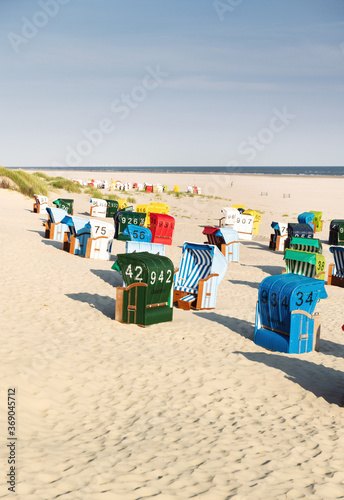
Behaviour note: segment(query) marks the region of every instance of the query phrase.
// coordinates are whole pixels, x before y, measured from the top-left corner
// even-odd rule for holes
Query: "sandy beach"
[[[1,388],[2,468],[0,498],[14,497],[26,500],[133,500],[157,498],[163,500],[196,498],[204,500],[313,498],[317,500],[344,498],[344,377],[343,288],[326,286],[328,297],[316,306],[322,320],[319,352],[295,355],[270,352],[253,344],[255,311],[259,285],[265,277],[281,273],[284,268],[283,254],[268,249],[272,221],[297,222],[298,213],[315,209],[323,212],[324,230],[316,235],[322,242],[327,267],[333,261],[328,246],[329,222],[335,218],[344,218],[342,205],[344,178],[185,174],[58,172],[48,171],[48,175],[155,183],[167,184],[170,191],[177,184],[185,193],[187,186],[199,185],[205,196],[181,197],[134,192],[118,193],[133,196],[137,204],[158,201],[168,203],[176,222],[173,245],[166,248],[166,254],[178,268],[182,244],[186,241],[203,243],[202,225],[218,225],[221,207],[242,204],[263,214],[259,233],[250,241],[240,243],[240,263],[230,263],[226,275],[219,288],[216,309],[209,311],[185,311],[174,308],[173,321],[143,328],[114,321],[116,288],[121,283],[116,272],[110,269],[117,254],[125,252],[124,242],[114,240],[111,262],[86,259],[63,252],[61,243],[44,239],[45,214],[32,213],[33,200],[12,191],[0,190],[2,284],[1,291]],[[16,388],[17,445],[17,485],[15,495],[8,490],[7,390]],[[74,214],[88,216],[90,195],[57,192],[49,194],[49,204],[58,197],[74,198]]]

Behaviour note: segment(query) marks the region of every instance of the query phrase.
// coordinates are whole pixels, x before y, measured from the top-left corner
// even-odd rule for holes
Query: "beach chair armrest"
[[[203,283],[207,281],[216,277],[219,277],[219,274],[212,274],[210,275],[206,278],[198,280],[200,281],[198,282],[203,282]]]

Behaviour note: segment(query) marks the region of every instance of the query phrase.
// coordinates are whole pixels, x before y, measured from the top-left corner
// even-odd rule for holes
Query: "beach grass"
[[[33,174],[28,173],[22,170],[9,170],[4,167],[0,167],[0,177],[2,177],[1,187],[17,190],[21,193],[26,196],[32,197],[36,194],[47,196],[49,190],[46,182],[42,179],[38,177]]]
[[[70,180],[60,176],[58,177],[53,178],[53,180],[49,181],[49,186],[52,188],[63,189],[68,192],[71,193],[81,193],[82,189],[80,185]]]

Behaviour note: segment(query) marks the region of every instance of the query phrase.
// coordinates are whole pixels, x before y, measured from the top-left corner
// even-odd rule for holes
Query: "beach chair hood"
[[[153,254],[146,252],[138,252],[127,254],[118,254],[116,263],[111,268],[115,270],[119,270],[122,274],[124,282],[127,287],[132,284],[139,282],[144,283],[148,285],[147,292],[147,304],[156,304],[168,302],[170,297],[173,280],[173,275],[174,269],[172,261],[168,258],[160,255]]]
[[[296,237],[300,237],[313,238],[314,233],[312,228],[309,224],[305,223],[288,223],[288,235],[290,238],[295,236]]]
[[[292,237],[290,243],[289,248],[294,250],[298,250],[308,252],[312,252],[322,254],[322,245],[319,239],[310,238]]]
[[[63,220],[62,218],[61,224],[65,224],[71,228],[72,229],[73,227],[73,233],[77,236],[79,232],[85,230],[83,229],[91,230],[91,225],[88,219],[81,218],[81,217],[74,216],[70,216],[66,215]]]
[[[311,315],[314,311],[318,300],[327,298],[324,281],[320,281],[313,278],[291,274],[285,274],[276,276],[269,276],[262,281],[259,288],[258,299],[261,324],[268,329],[280,331],[288,335],[290,331],[291,312],[295,310],[301,310]]]
[[[47,207],[46,210],[52,223],[60,223],[63,219],[65,217],[68,215],[66,211],[63,209],[52,207]]]
[[[130,241],[133,241],[146,242],[150,243],[152,239],[152,234],[149,228],[147,228],[131,224],[128,224],[128,225],[123,232],[124,237],[125,236],[129,236]]]
[[[312,223],[315,216],[314,213],[310,212],[303,212],[305,213],[301,213],[298,217],[298,223],[303,224],[303,223],[307,224]]]

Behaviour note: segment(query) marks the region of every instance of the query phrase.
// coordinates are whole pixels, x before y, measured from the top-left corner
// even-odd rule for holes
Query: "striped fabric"
[[[217,236],[215,236],[215,232],[211,234],[207,234],[208,242],[210,244],[219,247],[221,243],[220,238]]]
[[[178,300],[189,302],[193,302],[192,301],[196,300],[196,295],[193,294],[189,294],[185,296]]]
[[[182,256],[181,264],[175,286],[175,290],[179,290],[191,293],[197,293],[199,284],[199,280],[208,277],[210,273],[212,262],[212,260],[209,249],[204,249],[186,248]]]
[[[290,244],[289,248],[295,250],[308,252],[317,253],[322,253],[322,249],[321,248],[317,248],[311,245],[294,244]]]
[[[344,249],[341,247],[331,247],[330,250],[333,255],[335,263],[335,265],[334,276],[342,278],[344,278]]]
[[[286,259],[286,271],[287,273],[291,273],[308,277],[314,277],[316,273],[316,269],[315,265],[305,262],[290,259]]]

